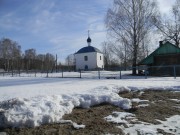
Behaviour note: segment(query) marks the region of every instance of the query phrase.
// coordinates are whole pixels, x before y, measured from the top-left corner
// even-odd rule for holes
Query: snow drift
[[[0,111],[0,127],[33,127],[48,123],[59,122],[64,114],[68,114],[71,113],[73,108],[76,107],[88,108],[91,106],[96,105],[102,103],[109,103],[116,106],[120,107],[124,109],[128,109],[131,108],[131,102],[129,99],[121,98],[117,93],[113,92],[106,87],[99,87],[96,92],[95,88],[93,93],[85,94],[77,94],[72,96],[70,95],[60,95],[44,96],[40,96],[29,98],[16,98],[6,101],[1,102],[0,105],[1,110]]]

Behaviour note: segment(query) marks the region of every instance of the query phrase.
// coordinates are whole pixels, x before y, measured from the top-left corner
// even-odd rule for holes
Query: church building
[[[89,35],[89,32],[88,35],[87,42],[88,46],[84,47],[79,50],[74,54],[75,58],[76,71],[77,70],[91,70],[100,69],[98,68],[103,69],[104,67],[104,57],[102,52],[98,49],[92,46],[91,45],[91,39]]]

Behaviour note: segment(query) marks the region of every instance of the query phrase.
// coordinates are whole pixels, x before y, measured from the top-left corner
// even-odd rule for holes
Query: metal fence
[[[86,71],[80,70],[82,71],[59,71],[55,72],[43,71],[32,70],[28,71],[15,71],[15,70],[7,72],[6,71],[2,71],[0,72],[0,76],[4,76],[21,77],[49,77],[68,78],[80,78],[107,79],[135,79],[144,78],[146,79],[150,77],[173,77],[176,79],[177,76],[180,76],[180,65],[171,65],[167,66],[144,66],[130,67],[126,68],[122,67],[112,68],[108,70],[102,70]],[[132,75],[132,71],[134,67],[136,69],[137,75]]]

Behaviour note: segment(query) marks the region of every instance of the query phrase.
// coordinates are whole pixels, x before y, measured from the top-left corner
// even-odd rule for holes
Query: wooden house
[[[153,52],[139,63],[139,65],[145,65],[152,68],[149,68],[149,74],[154,75],[172,75],[174,74],[174,70],[176,71],[176,75],[180,75],[180,48],[167,41],[168,42],[163,43],[161,40],[159,43],[159,47]]]

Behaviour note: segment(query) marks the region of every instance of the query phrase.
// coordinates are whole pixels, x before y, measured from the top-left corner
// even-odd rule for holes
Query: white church
[[[88,33],[88,37],[87,42],[88,46],[84,47],[79,50],[74,54],[75,60],[76,70],[88,70],[103,69],[104,67],[104,57],[102,52],[98,49],[92,46],[91,45],[91,39]]]

